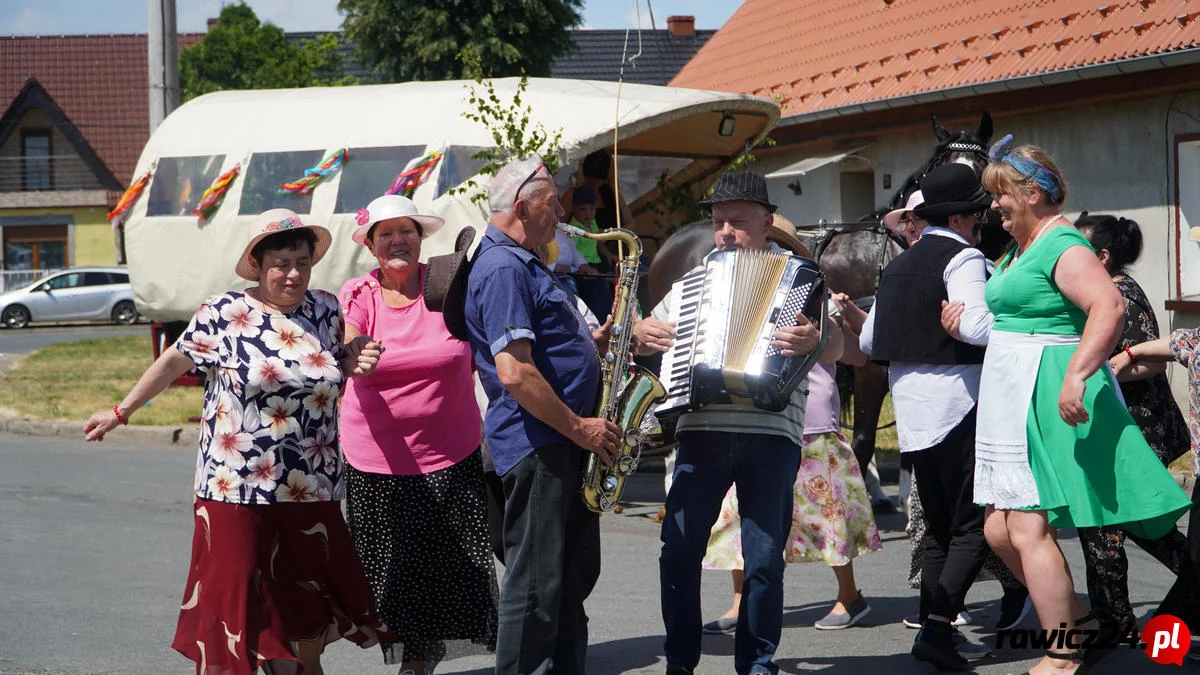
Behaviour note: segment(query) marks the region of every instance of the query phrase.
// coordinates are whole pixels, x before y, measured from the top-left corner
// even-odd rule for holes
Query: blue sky
[[[146,31],[148,8],[147,0],[0,0],[0,35],[141,33]],[[658,28],[665,28],[666,17],[674,14],[696,16],[696,27],[702,29],[718,29],[741,4],[738,0],[585,0],[584,25],[591,28],[624,28],[637,25],[638,13],[633,7],[640,7],[641,27],[649,29],[648,1]],[[268,20],[286,30],[322,30],[338,28],[342,20],[336,9],[337,0],[247,0],[262,20]],[[223,0],[176,0],[179,31],[200,32],[205,30],[206,19],[219,13]]]

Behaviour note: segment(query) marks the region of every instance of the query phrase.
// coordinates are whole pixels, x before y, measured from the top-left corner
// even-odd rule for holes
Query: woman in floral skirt
[[[843,629],[854,625],[871,611],[855,582],[852,561],[859,554],[881,549],[881,541],[873,516],[870,499],[852,448],[839,431],[840,402],[834,375],[834,361],[841,358],[851,361],[857,356],[866,359],[849,340],[844,345],[852,351],[844,356],[840,333],[832,333],[838,337],[835,345],[832,336],[820,363],[811,370],[808,377],[809,394],[805,411],[802,458],[794,489],[793,523],[784,552],[786,562],[824,562],[832,567],[838,584],[838,595],[830,612],[813,626],[821,630]],[[743,572],[740,523],[735,490],[731,488],[725,497],[719,517],[712,530],[703,566],[708,569],[731,570],[734,594],[731,607],[723,616],[703,626],[705,633],[726,633],[735,630],[740,607]]]
[[[192,367],[207,373],[196,474],[192,557],[173,647],[195,662],[197,675],[248,675],[262,668],[269,673],[321,673],[320,656],[326,644],[345,637],[365,648],[393,636],[375,614],[370,591],[340,509],[344,465],[338,442],[338,399],[345,375],[363,376],[372,373],[383,347],[365,335],[347,346],[342,343],[342,324],[336,298],[327,292],[307,290],[312,268],[323,256],[332,240],[326,228],[304,225],[292,211],[276,208],[257,217],[235,272],[256,284],[245,291],[230,291],[204,301],[179,341],[155,361],[121,403],[91,416],[84,429],[88,439],[98,441]]]

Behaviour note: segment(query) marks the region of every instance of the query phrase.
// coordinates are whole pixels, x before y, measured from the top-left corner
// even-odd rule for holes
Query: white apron
[[[1040,505],[1039,495],[1028,457],[1027,419],[1044,346],[1078,344],[1080,335],[1030,335],[993,329],[990,333],[984,359],[978,401],[974,487],[974,503],[990,504],[999,509],[1025,508]]]

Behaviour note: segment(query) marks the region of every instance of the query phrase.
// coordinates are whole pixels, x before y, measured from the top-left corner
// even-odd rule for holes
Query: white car
[[[88,320],[113,322],[126,325],[135,323],[140,317],[134,303],[128,271],[123,267],[98,267],[94,268],[74,268],[48,275],[23,288],[0,294],[0,323],[9,328],[22,328],[32,321],[43,322]]]

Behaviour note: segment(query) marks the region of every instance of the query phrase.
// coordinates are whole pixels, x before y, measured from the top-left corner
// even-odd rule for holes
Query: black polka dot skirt
[[[375,597],[379,616],[399,637],[398,643],[381,643],[386,664],[422,659],[432,665],[444,658],[447,640],[468,640],[494,650],[497,630],[497,588],[494,561],[488,537],[484,481],[480,451],[455,465],[429,474],[406,476],[368,473],[346,466],[346,505],[348,521],[355,545]]]

